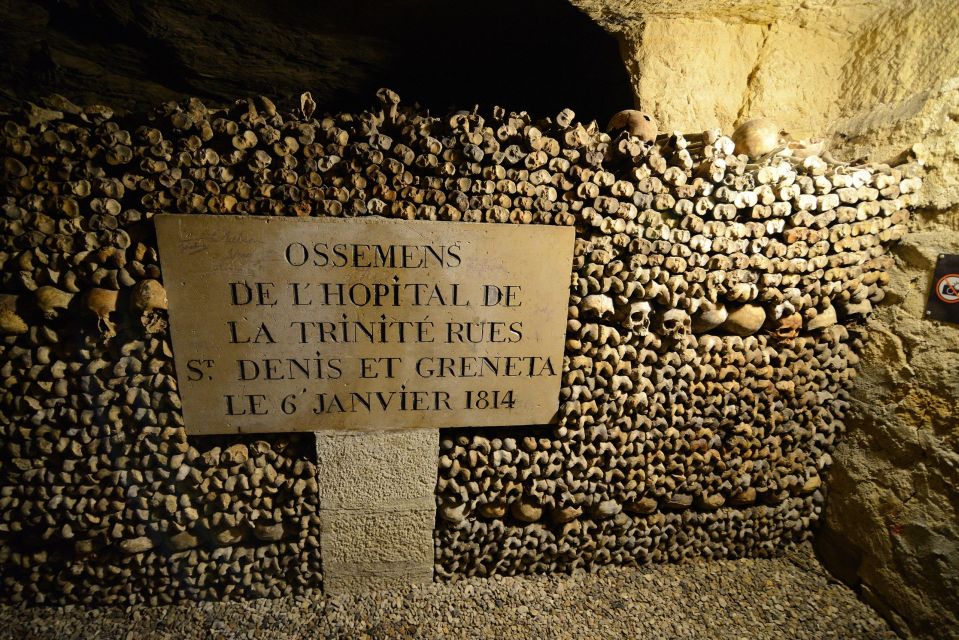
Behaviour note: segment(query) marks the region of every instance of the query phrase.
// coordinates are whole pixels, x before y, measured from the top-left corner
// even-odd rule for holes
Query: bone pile
[[[439,577],[557,571],[688,558],[768,556],[808,537],[823,504],[822,479],[838,436],[864,334],[862,320],[882,297],[891,261],[886,247],[903,234],[912,192],[921,185],[909,167],[853,166],[806,157],[736,155],[734,141],[714,130],[693,135],[636,136],[580,123],[569,109],[541,120],[495,108],[485,118],[473,110],[436,118],[381,89],[373,110],[316,117],[307,93],[296,110],[282,113],[266,98],[239,101],[227,109],[211,109],[194,99],[162,105],[152,113],[118,116],[103,106],[79,107],[58,96],[3,116],[0,240],[0,573],[5,601],[125,603],[276,596],[318,587],[321,582],[315,455],[310,435],[185,437],[152,218],[156,212],[307,216],[376,215],[408,219],[574,225],[577,233],[558,424],[515,429],[451,430],[442,433],[437,486],[436,571]]]

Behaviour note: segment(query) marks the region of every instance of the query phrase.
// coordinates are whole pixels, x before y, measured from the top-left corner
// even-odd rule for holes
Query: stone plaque
[[[379,218],[328,219],[163,214],[155,217],[165,286],[167,290],[175,362],[186,427],[190,434],[308,431],[331,429],[378,430],[437,427],[543,424],[553,420],[558,407],[568,303],[574,232],[571,227],[387,220]]]

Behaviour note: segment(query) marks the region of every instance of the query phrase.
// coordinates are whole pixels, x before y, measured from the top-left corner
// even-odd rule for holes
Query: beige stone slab
[[[379,563],[374,565],[362,564],[333,564],[324,567],[323,586],[325,594],[332,595],[401,588],[412,584],[430,583],[433,578],[433,564],[415,564],[398,562],[385,564]]]
[[[439,430],[430,429],[393,432],[317,432],[316,437],[317,463],[317,481],[321,506],[325,509],[403,509],[433,506],[434,499],[439,441]]]
[[[319,432],[315,433],[317,454],[317,481],[320,497],[321,544],[325,589],[329,594],[394,587],[431,580],[434,560],[433,534],[436,510],[434,493],[438,460],[439,431],[433,429],[382,432]]]
[[[435,521],[435,506],[427,509],[403,511],[375,511],[361,512],[350,510],[322,510],[320,515],[321,523],[321,546],[324,563],[365,563],[371,565],[401,562],[424,563],[432,567],[434,551],[433,546],[433,532]]]
[[[158,215],[155,219],[170,314],[175,363],[187,430],[192,434],[340,429],[372,430],[549,423],[556,415],[562,365],[574,231],[568,227],[405,221],[370,218],[341,219],[187,215]]]

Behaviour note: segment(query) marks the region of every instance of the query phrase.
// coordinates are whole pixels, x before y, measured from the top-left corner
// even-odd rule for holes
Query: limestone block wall
[[[12,601],[165,602],[173,599],[272,596],[318,587],[321,581],[318,465],[312,436],[187,438],[183,429],[151,217],[161,211],[214,214],[333,216],[377,215],[456,222],[575,225],[577,234],[558,424],[501,430],[449,430],[439,434],[435,559],[437,576],[565,570],[606,564],[774,554],[809,535],[822,510],[822,479],[838,440],[871,306],[883,298],[891,261],[886,248],[903,234],[912,194],[921,184],[908,168],[828,163],[818,158],[747,158],[716,130],[644,141],[621,132],[610,136],[565,110],[547,119],[496,109],[434,117],[400,105],[398,96],[384,89],[372,111],[315,117],[309,95],[292,111],[278,110],[268,99],[241,100],[228,110],[211,110],[197,100],[165,104],[151,113],[117,117],[106,107],[79,107],[60,97],[4,116],[0,375],[3,440],[0,455],[0,565],[5,597]]]
[[[317,434],[318,484],[321,506],[321,545],[323,553],[324,592],[330,594],[376,588],[387,588],[432,581],[433,575],[433,527],[435,516],[436,453],[438,446],[438,429],[419,429],[410,431],[360,432],[328,431]]]

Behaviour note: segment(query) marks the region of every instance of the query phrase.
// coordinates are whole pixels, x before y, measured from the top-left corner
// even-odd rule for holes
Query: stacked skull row
[[[319,520],[313,449],[305,436],[185,437],[166,315],[166,298],[151,217],[156,213],[323,216],[378,215],[406,219],[574,225],[576,234],[559,422],[549,427],[444,434],[438,456],[437,574],[518,572],[691,557],[768,554],[805,537],[818,514],[823,470],[828,466],[864,334],[857,323],[882,297],[890,261],[885,248],[903,233],[910,195],[920,184],[907,167],[849,166],[820,159],[737,154],[734,142],[715,131],[692,135],[639,136],[578,123],[570,110],[540,120],[498,108],[434,117],[383,89],[373,111],[317,117],[307,93],[296,111],[283,112],[263,97],[214,110],[193,99],[164,105],[148,115],[117,116],[105,107],[79,107],[58,96],[2,117],[2,212],[0,219],[0,574],[10,601],[118,602],[279,595],[319,586]]]

